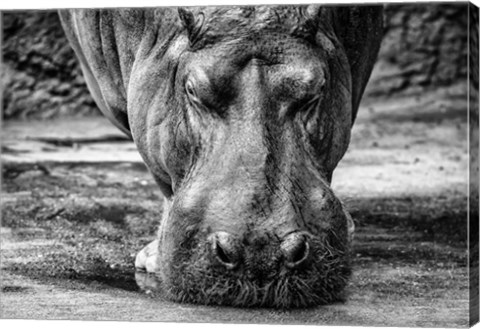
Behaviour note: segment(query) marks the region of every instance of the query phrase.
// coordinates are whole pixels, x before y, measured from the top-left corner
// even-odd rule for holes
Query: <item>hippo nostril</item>
[[[216,249],[216,255],[223,263],[227,263],[228,264],[233,263],[233,262],[227,255],[219,243],[217,242],[215,247]]]
[[[217,260],[228,269],[233,269],[237,267],[239,255],[238,254],[238,248],[235,240],[229,233],[223,232],[218,232],[214,234],[213,233],[212,250]]]
[[[301,261],[306,255],[306,243],[299,243],[299,244],[293,247],[290,254],[291,262],[295,263]]]
[[[299,266],[305,262],[308,257],[309,253],[309,245],[304,235],[300,233],[292,233],[287,236],[281,244],[281,248],[286,260],[286,266],[290,268],[294,268]]]

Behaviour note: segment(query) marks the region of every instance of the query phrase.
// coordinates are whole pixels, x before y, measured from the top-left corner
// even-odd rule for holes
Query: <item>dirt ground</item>
[[[180,304],[165,301],[160,294],[141,291],[136,284],[133,263],[135,254],[154,237],[160,216],[161,195],[132,144],[124,139],[105,119],[75,119],[68,121],[3,122],[2,143],[1,301],[1,318],[163,321],[392,326],[462,327],[468,325],[467,216],[467,102],[460,86],[418,96],[370,101],[363,105],[353,131],[350,149],[335,172],[333,187],[339,197],[344,200],[356,221],[356,230],[353,255],[353,272],[346,302],[310,309],[283,311],[267,309],[241,309]]]

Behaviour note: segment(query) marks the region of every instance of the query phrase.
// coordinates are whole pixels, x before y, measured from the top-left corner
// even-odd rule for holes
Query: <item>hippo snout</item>
[[[210,234],[208,240],[211,244],[211,253],[215,262],[229,270],[247,271],[251,273],[259,272],[254,262],[245,263],[245,258],[260,258],[267,257],[267,263],[274,264],[273,268],[268,271],[280,271],[286,269],[295,269],[300,267],[306,262],[309,257],[310,249],[307,239],[307,233],[298,232],[290,233],[278,242],[272,243],[274,246],[261,247],[255,246],[249,246],[248,239],[243,239],[235,235],[222,231]],[[265,263],[260,266],[264,267]]]
[[[258,230],[229,232],[222,230],[213,231],[206,229],[205,235],[199,232],[190,250],[176,249],[171,256],[164,255],[160,262],[164,266],[164,270],[159,272],[167,299],[183,302],[246,307],[263,307],[286,308],[306,307],[329,303],[343,299],[342,292],[351,273],[349,262],[347,242],[328,232],[313,235],[309,232],[300,230],[283,235]]]

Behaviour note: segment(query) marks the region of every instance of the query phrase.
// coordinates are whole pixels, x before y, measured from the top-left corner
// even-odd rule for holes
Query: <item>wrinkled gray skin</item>
[[[349,276],[349,247],[354,223],[330,188],[332,173],[346,151],[358,106],[377,54],[382,34],[382,7],[326,7],[313,6],[214,7],[104,10],[72,10],[59,12],[64,28],[81,63],[89,88],[102,111],[119,128],[132,137],[165,197],[163,214],[157,240],[138,253],[136,267],[157,273],[166,296],[175,301],[239,306],[302,307],[328,303],[341,299]]]

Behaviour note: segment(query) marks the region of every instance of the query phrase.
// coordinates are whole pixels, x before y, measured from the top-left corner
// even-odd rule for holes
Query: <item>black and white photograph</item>
[[[472,2],[371,2],[251,3],[230,1],[213,4],[159,3],[153,6],[77,7],[64,2],[60,7],[0,9],[1,37],[0,85],[2,114],[1,119],[0,320],[64,320],[176,323],[455,328],[471,327],[479,321],[479,190],[478,7]]]

